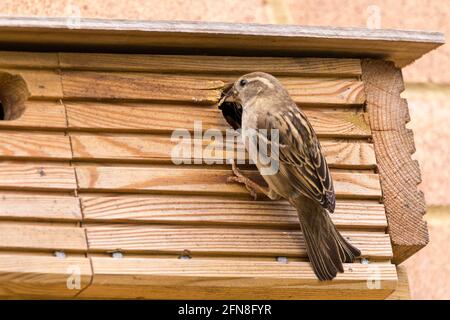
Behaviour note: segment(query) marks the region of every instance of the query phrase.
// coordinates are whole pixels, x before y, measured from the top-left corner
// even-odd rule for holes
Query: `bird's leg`
[[[232,161],[231,159],[232,169],[234,176],[228,177],[227,182],[235,182],[239,183],[244,184],[249,193],[256,201],[258,192],[265,194],[269,198],[273,200],[277,200],[281,197],[267,187],[262,186],[255,182],[249,178],[244,176],[235,163],[233,159]]]

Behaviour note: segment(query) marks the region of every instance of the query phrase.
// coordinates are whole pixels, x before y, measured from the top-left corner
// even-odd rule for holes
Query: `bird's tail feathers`
[[[360,256],[360,251],[343,238],[334,225],[329,215],[324,208],[309,198],[302,197],[293,203],[297,209],[301,227],[306,243],[307,253],[315,273],[320,280],[330,280],[334,278],[338,272],[344,272],[343,263],[353,262],[356,257]]]

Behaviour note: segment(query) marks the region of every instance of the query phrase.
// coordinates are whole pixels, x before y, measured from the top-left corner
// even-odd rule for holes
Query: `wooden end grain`
[[[420,171],[417,161],[411,160],[411,154],[415,151],[412,131],[406,128],[405,124],[409,122],[409,118],[407,102],[400,95],[404,88],[401,70],[396,68],[393,63],[380,60],[363,60],[362,65],[363,73],[362,78],[364,82],[367,99],[367,107],[381,183],[382,192],[388,220],[390,234],[394,252],[393,260],[397,265],[425,246],[428,242],[428,233],[426,223],[423,219],[425,211],[424,194],[416,188],[421,181]]]

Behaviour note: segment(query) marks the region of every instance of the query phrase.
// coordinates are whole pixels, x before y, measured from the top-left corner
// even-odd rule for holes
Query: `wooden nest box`
[[[4,51],[0,52],[0,297],[123,298],[243,298],[247,299],[350,298],[386,298],[395,290],[399,281],[397,265],[426,245],[428,238],[426,223],[421,219],[425,209],[423,194],[417,190],[420,174],[417,162],[410,159],[415,147],[412,132],[404,126],[409,120],[407,102],[400,97],[404,87],[400,69],[444,42],[442,34],[404,31],[197,23],[82,20],[73,26],[62,19],[1,19],[0,24],[0,42]],[[318,282],[310,266],[295,211],[285,201],[252,200],[243,186],[225,182],[231,174],[230,166],[222,164],[173,165],[171,133],[178,128],[193,130],[195,121],[201,121],[203,130],[214,128],[225,130],[227,125],[217,107],[222,85],[252,71],[264,71],[277,76],[297,103],[303,107],[320,139],[333,175],[337,197],[337,208],[332,218],[345,237],[362,250],[363,259],[345,265],[345,272],[330,282]]]

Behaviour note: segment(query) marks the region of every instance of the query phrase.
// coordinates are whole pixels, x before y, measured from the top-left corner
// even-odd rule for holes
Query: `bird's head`
[[[224,96],[225,100],[232,101],[237,103],[245,107],[246,103],[259,96],[276,93],[281,85],[277,79],[271,75],[263,72],[254,72],[244,75],[236,80],[233,84],[228,86],[228,89]]]
[[[218,106],[227,122],[235,129],[241,128],[241,123],[243,108],[252,100],[264,96],[272,98],[285,91],[277,79],[271,75],[263,72],[254,72],[242,76],[233,83],[228,84],[223,88],[221,97]]]

